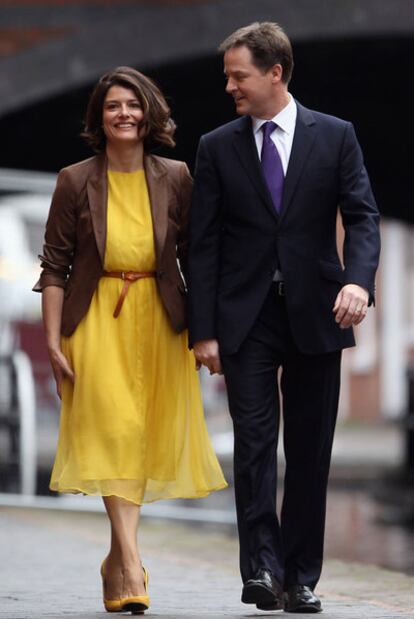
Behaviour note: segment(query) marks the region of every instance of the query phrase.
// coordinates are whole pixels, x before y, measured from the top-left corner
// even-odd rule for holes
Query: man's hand
[[[195,343],[193,347],[193,351],[196,359],[196,365],[197,371],[203,365],[209,369],[211,375],[216,374],[222,374],[221,363],[220,361],[218,341],[214,339],[210,340],[202,340]]]
[[[362,322],[366,315],[368,306],[369,294],[367,290],[356,284],[346,284],[340,291],[337,296],[333,309],[336,321],[342,329],[348,328],[352,325],[356,325]]]

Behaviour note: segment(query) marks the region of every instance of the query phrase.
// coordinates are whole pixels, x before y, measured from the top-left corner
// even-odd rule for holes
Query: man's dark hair
[[[232,48],[245,46],[250,50],[253,64],[265,73],[269,70],[276,64],[282,65],[282,81],[287,84],[291,78],[294,64],[292,48],[289,38],[279,24],[272,22],[256,22],[244,27],[240,28],[233,33],[222,42],[219,48],[220,52],[224,53]]]

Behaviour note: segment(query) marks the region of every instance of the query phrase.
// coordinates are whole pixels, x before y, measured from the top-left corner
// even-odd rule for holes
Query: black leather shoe
[[[285,612],[296,613],[317,613],[322,611],[321,601],[312,590],[310,587],[303,585],[294,585],[289,587],[285,595],[285,603],[284,608]]]
[[[274,611],[283,610],[284,608],[284,603],[282,599],[278,599],[275,603],[271,604],[263,604],[257,603],[256,606],[259,610],[268,611]]]
[[[256,604],[258,608],[267,610],[274,609],[273,607],[278,606],[277,610],[282,608],[283,593],[280,585],[271,572],[261,567],[256,573],[253,578],[247,580],[243,587],[241,601],[247,604]]]

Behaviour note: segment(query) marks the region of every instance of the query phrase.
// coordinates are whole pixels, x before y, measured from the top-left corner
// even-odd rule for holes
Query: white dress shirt
[[[277,124],[276,128],[270,135],[277,148],[281,161],[283,170],[285,177],[287,170],[291,152],[296,123],[297,111],[296,103],[290,94],[290,102],[274,117],[271,120]],[[252,117],[252,126],[256,145],[258,152],[259,159],[261,159],[261,153],[263,141],[263,134],[261,127],[267,120]],[[283,276],[280,270],[276,270],[274,275],[273,280],[277,282],[283,281]]]
[[[296,122],[297,112],[297,106],[293,97],[289,94],[290,100],[288,104],[271,120],[277,124],[277,128],[272,132],[270,136],[277,148],[281,161],[285,177],[291,152]],[[252,117],[252,125],[259,158],[260,160],[263,141],[263,134],[261,127],[267,120]]]

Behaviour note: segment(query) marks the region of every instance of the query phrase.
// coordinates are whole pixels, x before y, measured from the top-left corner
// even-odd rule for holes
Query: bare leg
[[[112,600],[146,594],[137,540],[137,535],[140,513],[140,506],[115,496],[103,497],[105,506],[111,525],[111,545],[105,566],[106,581],[107,585],[106,598]]]

